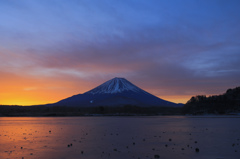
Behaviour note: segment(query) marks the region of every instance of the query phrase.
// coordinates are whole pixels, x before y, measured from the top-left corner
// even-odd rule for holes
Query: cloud
[[[0,16],[3,20],[0,26],[0,41],[2,45],[0,49],[0,70],[11,74],[15,76],[22,77],[36,81],[36,85],[24,85],[23,89],[34,88],[39,88],[38,84],[45,88],[57,88],[56,83],[60,85],[66,84],[66,88],[73,88],[79,89],[83,92],[115,76],[123,76],[139,86],[160,96],[168,96],[204,94],[213,94],[223,92],[227,88],[239,85],[240,55],[240,30],[240,18],[235,0],[223,5],[223,1],[199,2],[186,1],[183,6],[181,1],[166,2],[155,1],[151,2],[141,1],[130,1],[126,2],[114,1],[104,1],[98,2],[80,1],[62,2],[54,1],[25,1],[21,3],[12,1],[1,3],[0,8],[3,12]],[[47,86],[42,85],[42,81],[49,82]],[[83,83],[89,87],[80,87]]]

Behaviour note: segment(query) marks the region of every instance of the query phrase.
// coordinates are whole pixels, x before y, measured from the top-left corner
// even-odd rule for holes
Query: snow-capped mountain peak
[[[141,89],[133,84],[127,80],[123,78],[117,78],[117,77],[108,81],[89,91],[82,94],[78,94],[68,98],[62,100],[54,104],[54,105],[65,106],[78,106],[87,107],[108,106],[120,106],[131,105],[147,107],[150,106],[177,106],[177,104],[167,101],[166,101],[151,94]]]
[[[112,79],[91,90],[85,93],[86,94],[97,94],[108,93],[112,94],[116,93],[120,93],[124,91],[142,92],[146,93],[146,92],[134,85],[130,82],[124,78],[120,78],[116,77]]]

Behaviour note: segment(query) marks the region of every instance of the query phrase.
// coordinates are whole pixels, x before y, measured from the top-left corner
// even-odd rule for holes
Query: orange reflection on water
[[[19,158],[23,157],[28,158],[43,158],[47,156],[43,156],[42,151],[44,151],[47,153],[54,150],[59,149],[64,145],[66,148],[66,144],[60,145],[55,144],[58,137],[63,135],[64,131],[58,125],[52,124],[50,118],[42,118],[20,117],[16,117],[12,118],[0,118],[0,154],[0,158]]]

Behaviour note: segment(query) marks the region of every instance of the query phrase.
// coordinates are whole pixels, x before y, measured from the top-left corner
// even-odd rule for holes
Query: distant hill
[[[183,109],[183,113],[186,114],[229,114],[240,113],[240,87],[237,87],[233,89],[228,89],[225,94],[212,96],[207,97],[204,95],[200,95],[192,97],[184,106]]]
[[[75,95],[71,97],[62,100],[56,103],[52,104],[52,106],[60,106],[83,107],[96,107],[101,106],[116,107],[130,105],[134,106],[147,107],[159,106],[170,107],[175,107],[182,106],[182,104],[178,104],[168,101],[159,98],[147,92],[136,86],[124,78],[117,78],[117,77],[108,81],[89,91],[82,94]]]

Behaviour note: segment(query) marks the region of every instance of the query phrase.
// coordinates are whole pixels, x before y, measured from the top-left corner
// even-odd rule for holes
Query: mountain
[[[166,101],[155,96],[141,89],[133,84],[127,80],[123,78],[117,78],[117,77],[108,81],[89,91],[82,94],[75,95],[71,97],[62,100],[56,103],[55,103],[51,105],[66,106],[79,106],[86,107],[107,106],[120,106],[131,105],[147,107],[156,106],[164,106],[171,107],[182,106],[182,105],[167,101]]]

